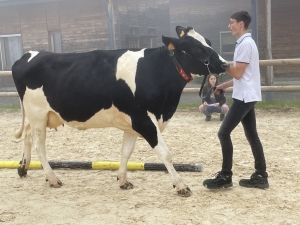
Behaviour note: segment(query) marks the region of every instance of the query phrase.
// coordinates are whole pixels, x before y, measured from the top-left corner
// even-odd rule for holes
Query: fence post
[[[266,55],[268,59],[272,60],[272,49],[271,30],[271,0],[266,0],[265,4],[266,10],[266,32],[267,44]],[[265,78],[266,83],[265,85],[269,86],[273,86],[274,84],[273,66],[268,66],[267,69],[267,73],[266,80]],[[274,101],[274,92],[269,92],[265,94],[265,100],[268,101]]]

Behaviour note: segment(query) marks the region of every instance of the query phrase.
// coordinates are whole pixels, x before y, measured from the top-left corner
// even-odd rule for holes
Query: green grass
[[[18,104],[14,104],[10,105],[0,105],[0,112],[5,112],[3,111],[10,112],[14,112],[20,110],[20,105]]]
[[[300,109],[300,101],[274,101],[272,102],[266,101],[262,102],[258,102],[255,106],[257,108],[269,110],[270,109],[287,110],[293,109],[295,108]]]
[[[266,101],[258,102],[255,106],[256,109],[269,110],[274,110],[285,111],[293,109],[300,109],[300,100],[298,101],[274,101],[270,102]],[[14,112],[20,110],[20,105],[18,104],[14,104],[10,105],[0,105],[0,112],[5,112],[3,111],[10,112]],[[189,110],[197,109],[198,111],[199,104],[197,103],[181,103],[178,105],[178,109],[191,109]],[[232,101],[230,98],[227,102],[227,103],[230,107],[232,105]]]
[[[298,101],[273,101],[271,102],[267,101],[257,102],[255,106],[256,109],[268,110],[272,110],[285,111],[293,109],[300,109],[300,100]],[[181,103],[178,105],[178,109],[198,109],[199,105],[200,104],[188,103]],[[227,102],[228,105],[231,106],[233,101],[231,100],[233,99],[229,99]]]

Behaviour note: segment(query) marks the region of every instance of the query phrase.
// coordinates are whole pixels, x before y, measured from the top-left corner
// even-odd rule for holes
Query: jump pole
[[[96,162],[74,161],[48,161],[52,169],[80,169],[111,170],[115,170],[119,169],[120,162]],[[127,170],[133,170],[156,171],[166,171],[167,169],[163,163],[154,163],[132,162],[128,162],[127,166]],[[202,163],[192,164],[173,164],[176,171],[195,172],[202,172]],[[0,169],[5,168],[14,169],[20,167],[20,163],[17,161],[0,161]],[[42,169],[42,163],[37,161],[32,161],[30,164],[29,169]]]

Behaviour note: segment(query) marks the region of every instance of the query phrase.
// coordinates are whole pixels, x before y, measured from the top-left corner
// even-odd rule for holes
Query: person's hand
[[[223,62],[225,63],[222,63],[221,67],[225,69],[227,72],[229,70],[230,66],[231,65],[227,62]]]
[[[219,103],[215,103],[214,106],[217,107],[219,106]]]
[[[220,85],[216,86],[213,90],[214,94],[220,95],[222,93],[220,92],[224,92],[223,91],[222,87],[221,89],[222,85]]]

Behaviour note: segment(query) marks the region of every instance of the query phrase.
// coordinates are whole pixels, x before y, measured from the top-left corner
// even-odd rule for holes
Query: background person
[[[227,104],[226,105],[226,100],[224,92],[222,94],[218,93],[214,93],[211,89],[211,87],[214,87],[218,85],[217,75],[213,74],[209,74],[207,78],[206,83],[203,89],[203,95],[201,96],[206,96],[202,99],[203,105],[202,103],[199,107],[200,112],[201,112],[206,116],[205,121],[210,121],[211,119],[211,114],[215,112],[220,114],[220,121],[223,121],[224,118],[226,113],[227,113],[229,108]]]

